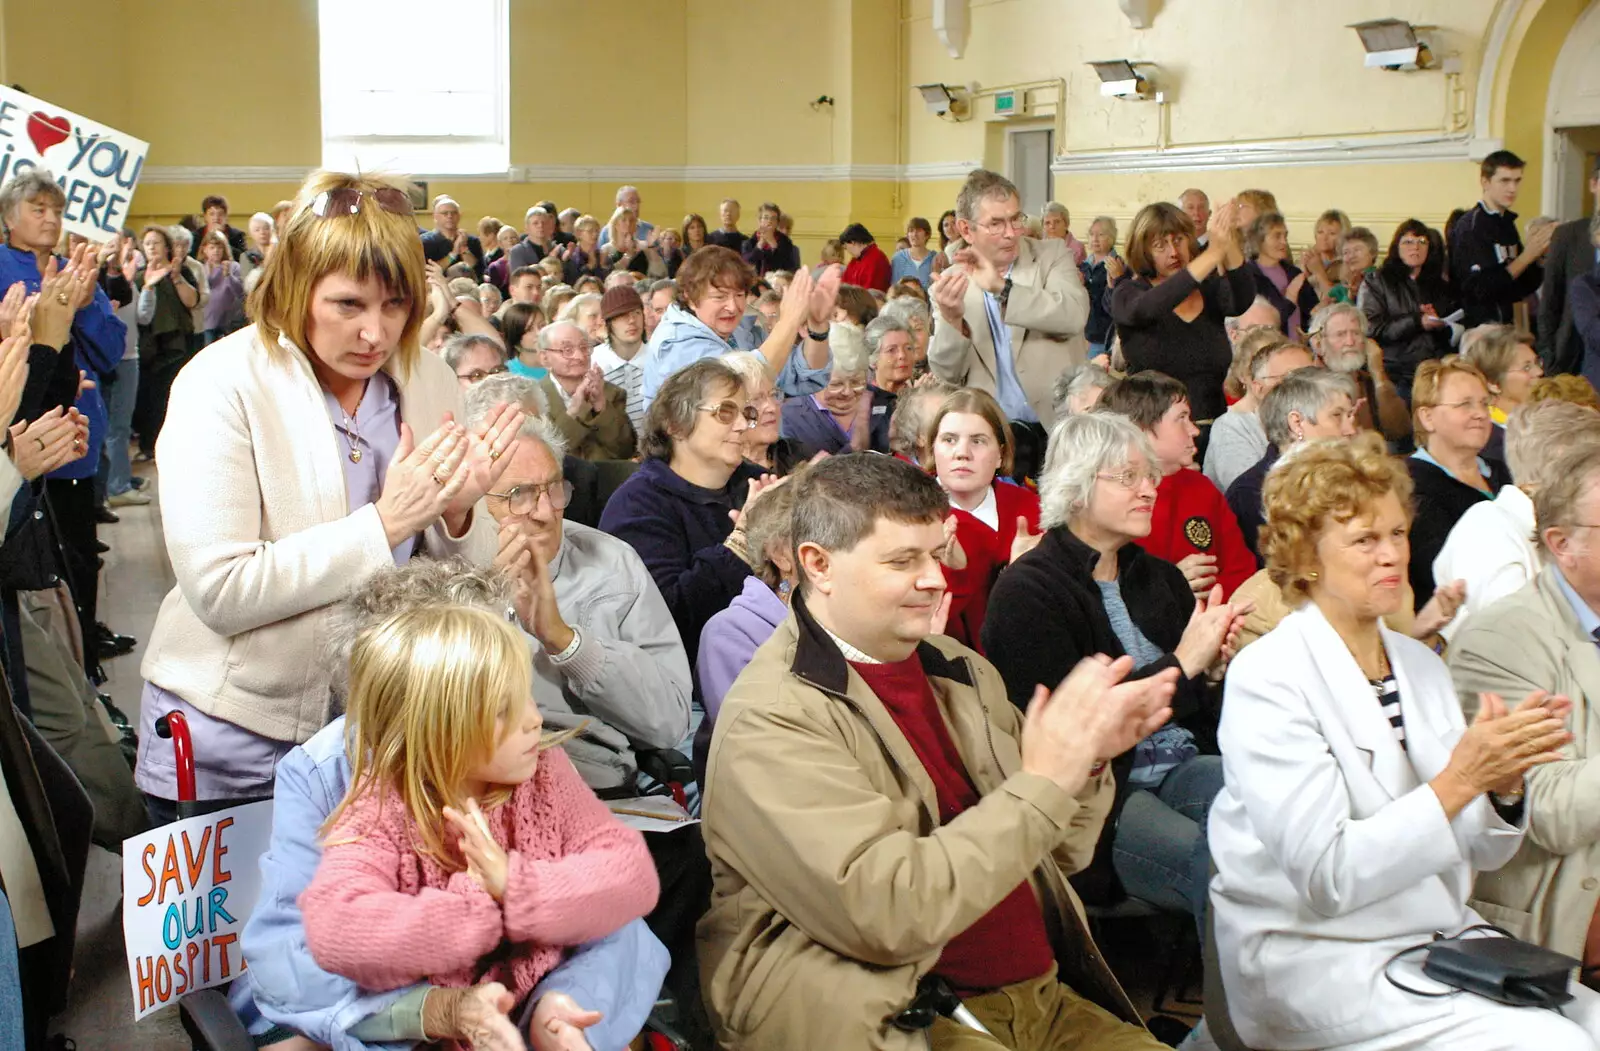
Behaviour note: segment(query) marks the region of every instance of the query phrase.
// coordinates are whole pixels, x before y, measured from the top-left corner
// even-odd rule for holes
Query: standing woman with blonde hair
[[[135,776],[157,823],[173,820],[178,787],[171,749],[155,732],[158,718],[180,712],[188,722],[196,756],[198,798],[209,801],[270,794],[277,759],[321,728],[333,714],[321,645],[333,605],[370,575],[422,552],[491,561],[497,548],[495,523],[474,510],[509,462],[523,414],[505,407],[476,432],[460,426],[461,386],[443,360],[422,352],[418,337],[427,300],[424,259],[405,185],[383,177],[317,172],[308,177],[248,304],[255,323],[203,349],[175,380],[157,457],[163,479],[166,545],[177,584],[162,603],[143,664],[142,734]]]

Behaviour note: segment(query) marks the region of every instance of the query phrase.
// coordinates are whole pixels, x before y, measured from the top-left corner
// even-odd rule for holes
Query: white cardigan
[[[1475,870],[1495,870],[1513,857],[1523,832],[1503,822],[1483,796],[1450,821],[1427,783],[1443,769],[1466,726],[1449,674],[1435,653],[1413,639],[1382,628],[1384,645],[1398,681],[1409,751],[1402,749],[1358,664],[1320,611],[1309,602],[1240,654],[1229,670],[1220,733],[1226,783],[1210,811],[1209,845],[1217,871],[1211,885],[1211,905],[1224,986],[1238,1033],[1247,1045],[1297,1051],[1354,1043],[1451,1013],[1451,999],[1421,999],[1394,988],[1383,977],[1383,964],[1398,950],[1482,921],[1467,905]]]
[[[177,375],[157,448],[165,536],[176,585],[162,603],[141,671],[145,678],[207,713],[278,741],[305,742],[333,715],[324,642],[330,607],[394,559],[374,504],[350,512],[342,464],[344,455],[329,419],[324,396],[305,355],[284,339],[270,354],[253,324],[206,347]],[[419,440],[436,429],[447,410],[461,420],[460,384],[442,360],[424,351],[409,378],[390,372],[398,385],[400,414]],[[459,553],[480,564],[491,562],[496,549],[495,525],[479,507],[464,538],[450,538],[440,522],[426,530],[419,549],[436,557]]]

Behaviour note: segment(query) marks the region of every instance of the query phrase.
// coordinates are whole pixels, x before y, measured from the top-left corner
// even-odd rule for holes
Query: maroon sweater
[[[1038,978],[1055,964],[1040,905],[1028,881],[1024,880],[996,905],[946,945],[935,968],[963,997]],[[890,664],[850,663],[885,706],[927,772],[936,789],[941,824],[947,824],[981,800],[969,777],[918,656],[914,653],[906,660]]]

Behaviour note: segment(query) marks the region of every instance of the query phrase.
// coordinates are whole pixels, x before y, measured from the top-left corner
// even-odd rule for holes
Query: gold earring
[[[1319,574],[1315,571],[1310,571],[1307,576],[1308,580],[1313,582],[1319,579]]]

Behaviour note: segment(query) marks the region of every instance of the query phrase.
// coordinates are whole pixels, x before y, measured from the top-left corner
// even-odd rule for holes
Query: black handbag
[[[1557,1008],[1574,999],[1569,990],[1572,975],[1581,961],[1516,938],[1495,925],[1483,924],[1470,927],[1454,938],[1440,938],[1425,944],[1411,947],[1392,957],[1385,967],[1385,977],[1398,988],[1419,996],[1440,997],[1466,991],[1509,1006]],[[1422,968],[1424,975],[1452,988],[1447,992],[1430,992],[1407,987],[1388,974],[1388,966],[1416,951],[1427,953]],[[1468,937],[1474,931],[1490,932],[1496,936]]]

